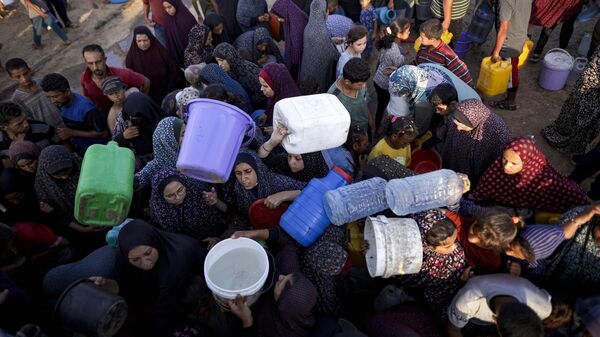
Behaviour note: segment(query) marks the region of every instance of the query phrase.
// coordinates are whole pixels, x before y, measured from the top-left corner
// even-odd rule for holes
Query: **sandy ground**
[[[21,6],[9,19],[0,20],[0,41],[4,46],[0,51],[0,60],[4,61],[11,57],[20,57],[25,59],[35,72],[37,78],[51,72],[60,72],[69,79],[72,87],[75,91],[80,91],[79,76],[85,66],[80,53],[83,46],[90,43],[98,43],[108,50],[109,65],[120,66],[131,40],[131,29],[142,22],[142,0],[132,0],[123,5],[107,4],[102,5],[97,9],[93,9],[88,1],[80,0],[73,0],[69,14],[71,20],[79,23],[80,27],[66,31],[74,42],[71,46],[61,47],[59,38],[52,31],[44,31],[43,42],[46,47],[40,51],[31,49],[32,39],[31,24]],[[496,111],[506,120],[515,135],[534,135],[538,143],[559,171],[568,174],[573,168],[568,157],[560,154],[551,148],[539,135],[541,128],[549,123],[559,114],[562,103],[568,96],[570,88],[552,92],[540,88],[537,83],[542,66],[542,61],[536,64],[528,63],[521,71],[521,85],[518,98],[520,109],[516,111]],[[478,50],[472,50],[465,59],[475,80],[479,72],[479,63],[483,56],[487,56],[492,47],[493,32],[487,42]],[[577,49],[584,33],[592,30],[595,20],[584,23],[576,23],[575,32],[571,40],[568,51],[577,58]],[[0,98],[7,99],[14,89],[14,85],[4,71],[0,75]],[[559,29],[556,29],[546,47],[545,52],[558,46]],[[539,28],[533,31],[535,38],[539,33]],[[412,46],[406,45],[410,50]]]

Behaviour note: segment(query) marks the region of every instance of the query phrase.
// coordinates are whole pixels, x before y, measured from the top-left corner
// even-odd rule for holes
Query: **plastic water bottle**
[[[114,227],[109,231],[107,233],[105,239],[108,245],[110,246],[117,247],[118,245],[118,237],[121,229],[126,225],[134,219],[128,218],[127,218],[120,224]]]
[[[380,212],[388,208],[386,197],[385,188],[387,181],[379,177],[376,177],[357,183],[341,187],[337,189],[325,193],[324,202],[325,211],[330,220],[334,225],[341,226],[345,224]]]
[[[444,207],[458,205],[463,194],[469,187],[468,179],[451,170],[443,169],[428,173],[400,179],[396,179],[389,181],[386,187],[386,197],[389,208],[396,214],[400,216],[424,211],[440,207]]]

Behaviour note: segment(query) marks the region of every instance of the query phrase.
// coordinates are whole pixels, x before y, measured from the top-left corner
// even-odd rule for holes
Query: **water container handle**
[[[273,271],[271,276],[271,280],[268,286],[261,291],[258,292],[254,295],[261,295],[270,289],[274,284],[275,276],[277,271],[276,266],[276,262],[274,257],[270,252],[265,249],[265,251],[270,259],[272,263],[273,264],[269,264],[272,265]]]
[[[245,130],[247,135],[250,131],[251,132],[251,136],[249,137],[247,141],[241,144],[241,147],[245,147],[249,145],[251,143],[255,136],[256,132],[256,124],[251,117],[251,116],[245,113],[242,114],[248,119],[249,125],[249,129]]]

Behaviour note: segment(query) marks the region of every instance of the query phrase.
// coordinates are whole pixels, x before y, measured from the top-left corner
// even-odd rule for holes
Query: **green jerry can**
[[[116,142],[110,141],[107,145],[95,144],[89,147],[84,155],[75,198],[74,216],[81,224],[100,226],[114,226],[120,223],[127,217],[133,196],[133,178],[135,166],[134,154],[130,149],[119,147]]]

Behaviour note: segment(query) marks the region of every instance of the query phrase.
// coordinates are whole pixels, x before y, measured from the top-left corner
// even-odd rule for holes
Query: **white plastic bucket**
[[[336,96],[329,94],[313,95],[294,97],[281,100],[276,103],[274,108],[273,127],[282,124],[287,127],[289,134],[284,138],[282,145],[289,154],[302,154],[324,150],[340,146],[346,142],[351,122],[350,114]]]
[[[227,239],[220,242],[213,247],[207,254],[204,265],[204,274],[208,288],[212,291],[216,299],[222,304],[228,300],[232,300],[239,294],[247,298],[247,304],[251,305],[259,296],[251,297],[260,292],[266,281],[269,270],[269,263],[266,251],[260,244],[253,240],[246,238],[239,238],[237,239]],[[253,301],[248,301],[249,296]],[[220,298],[225,301],[219,301]]]
[[[384,216],[367,217],[364,232],[364,239],[370,244],[365,257],[368,270],[371,277],[379,277],[388,278],[395,275],[418,273],[421,269],[423,258],[423,246],[419,229],[417,224],[413,219],[405,218],[388,218]]]

